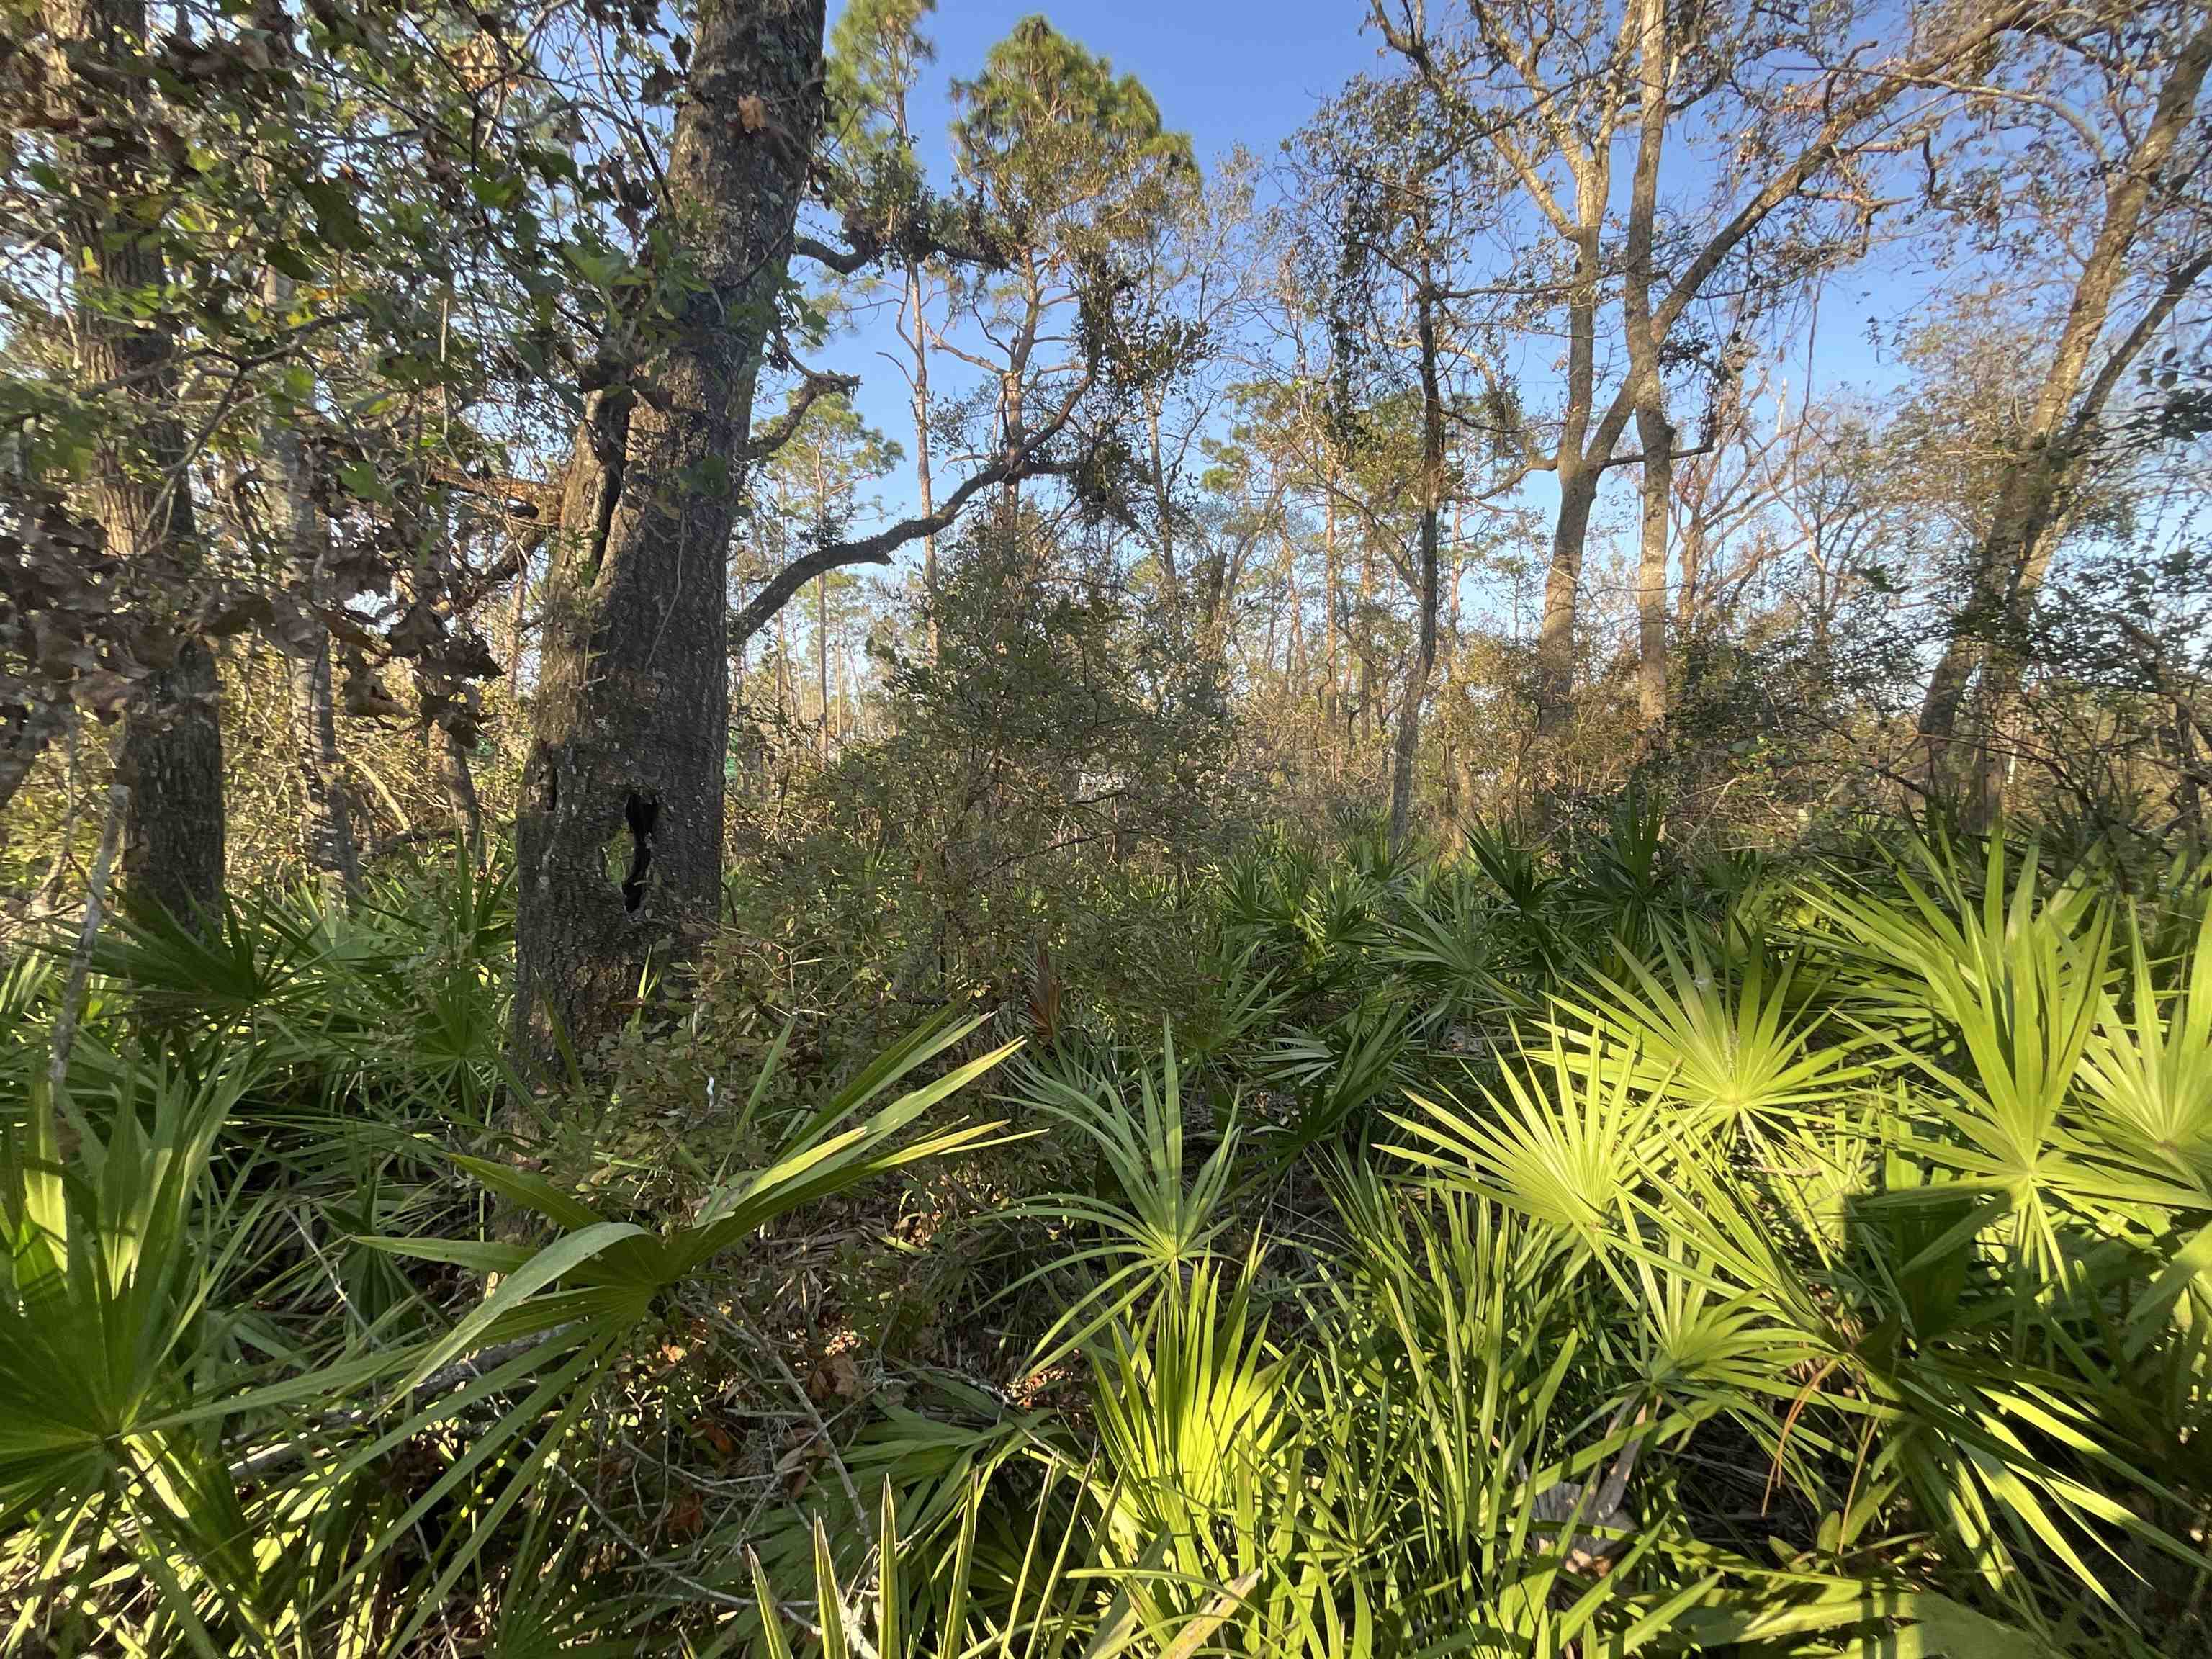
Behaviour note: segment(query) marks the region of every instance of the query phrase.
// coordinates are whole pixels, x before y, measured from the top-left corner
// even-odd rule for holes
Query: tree
[[[793,434],[767,463],[781,502],[799,503],[800,522],[777,538],[785,545],[823,546],[834,544],[846,534],[860,485],[883,475],[901,459],[900,446],[866,425],[842,394],[831,394],[811,403]],[[825,764],[830,754],[830,656],[829,570],[815,575],[817,673],[820,709],[817,735],[818,756]]]
[[[1797,216],[1796,270],[1808,270],[1849,248],[1873,201],[1859,177],[1865,159],[1927,123],[1951,96],[1945,84],[2000,40],[2051,9],[2036,0],[2003,0],[1930,23],[1923,46],[1869,64],[1850,37],[1858,20],[1850,8],[1826,9],[1796,26],[1759,9],[1702,9],[1677,21],[1660,0],[1561,6],[1553,0],[1469,0],[1464,26],[1447,35],[1431,31],[1421,0],[1374,0],[1382,34],[1455,117],[1466,138],[1491,146],[1557,242],[1566,269],[1554,279],[1540,263],[1509,285],[1519,292],[1552,291],[1565,315],[1567,347],[1554,442],[1528,450],[1529,465],[1554,473],[1559,491],[1536,664],[1539,733],[1555,742],[1571,713],[1580,585],[1592,512],[1607,471],[1631,461],[1646,462],[1641,613],[1649,658],[1646,699],[1663,687],[1664,609],[1655,577],[1672,454],[1659,369],[1687,312],[1778,215]],[[1732,143],[1708,208],[1694,227],[1673,226],[1662,262],[1657,186],[1668,127],[1689,107],[1725,93]],[[1626,370],[1604,398],[1600,320],[1610,289],[1617,294]],[[1635,156],[1619,252],[1607,243],[1616,202],[1615,143],[1633,131]],[[1632,419],[1652,446],[1645,454],[1623,455],[1620,445]],[[1831,203],[1807,195],[1817,179],[1842,180]],[[1840,215],[1841,224],[1822,230],[1821,214]]]
[[[920,202],[884,222],[848,210],[845,248],[800,231],[800,215],[825,127],[822,0],[705,0],[683,60],[685,88],[635,260],[613,249],[592,253],[631,302],[608,319],[583,376],[584,400],[560,499],[523,799],[517,811],[517,974],[513,1047],[526,1075],[552,1076],[564,1041],[581,1055],[621,1027],[642,988],[684,963],[720,912],[730,658],[809,583],[829,570],[890,561],[898,548],[949,526],[971,496],[991,486],[1073,466],[1054,448],[1093,378],[1085,366],[1048,420],[1011,428],[997,453],[927,512],[863,537],[827,543],[783,565],[733,617],[726,605],[731,529],[757,465],[793,437],[812,403],[853,383],[794,363],[785,325],[795,301],[786,272],[795,254],[846,276],[905,250],[969,259],[986,257]],[[764,364],[799,374],[799,394],[781,417],[754,430],[750,406]]]
[[[161,294],[167,279],[162,230],[136,209],[152,192],[151,155],[124,136],[150,127],[144,0],[57,0],[51,17],[59,60],[54,90],[69,106],[65,118],[87,139],[67,156],[78,185],[66,244],[76,286],[81,375],[121,405],[122,418],[108,425],[95,462],[94,513],[107,551],[178,611],[187,611],[202,556],[186,436],[174,409],[176,337],[163,313],[142,327],[133,315],[143,297]],[[143,915],[166,911],[190,921],[203,919],[222,898],[224,864],[222,764],[215,660],[206,640],[185,619],[173,616],[146,619],[162,635],[143,640],[145,674],[121,735],[117,769],[130,792],[122,856],[125,903]]]
[[[598,199],[569,157],[534,142],[574,103],[531,77],[495,5],[469,15],[380,0],[342,13],[263,3],[184,19],[149,40],[143,8],[64,4],[33,9],[0,87],[15,141],[2,157],[10,278],[0,283],[0,413],[9,483],[0,506],[0,795],[13,793],[47,738],[82,714],[125,722],[117,759],[135,797],[123,864],[146,902],[191,914],[220,895],[228,832],[219,715],[248,648],[223,643],[254,629],[285,655],[295,678],[284,736],[308,860],[345,879],[351,828],[332,695],[338,661],[366,703],[379,665],[406,658],[448,690],[497,669],[456,610],[490,574],[455,565],[478,474],[504,471],[471,412],[495,382],[507,397],[543,383],[520,348],[546,351],[559,284],[549,279],[544,191],[564,190],[568,211]],[[417,29],[437,50],[392,51]]]
[[[1136,440],[1127,444],[1119,500],[1124,525],[1148,546],[1164,601],[1191,625],[1203,649],[1221,650],[1224,557],[1205,546],[1207,533],[1192,487],[1226,398],[1233,396],[1234,364],[1228,348],[1255,309],[1265,270],[1255,234],[1255,168],[1250,156],[1233,152],[1204,185],[1170,192],[1166,209],[1121,247],[1131,278],[1118,297],[1119,307],[1158,344],[1159,371],[1148,376],[1137,398]]]
[[[1001,257],[960,292],[991,352],[955,352],[993,377],[997,387],[997,422],[1006,449],[1024,446],[1035,409],[1054,398],[1063,410],[1089,386],[1096,347],[1082,337],[1102,324],[1124,252],[1139,246],[1198,178],[1187,137],[1164,129],[1156,102],[1133,75],[1115,76],[1109,63],[1054,30],[1041,15],[1024,18],[988,54],[979,76],[954,83],[959,112],[951,132],[956,173],[975,195],[986,235]],[[1002,506],[1010,520],[1019,503],[1019,479],[1006,479]]]
[[[1931,677],[1918,721],[1928,775],[1937,788],[1966,793],[1977,815],[1990,804],[1990,726],[2017,690],[2021,665],[2003,641],[2023,632],[2083,465],[2095,451],[2104,413],[2134,363],[2212,264],[2212,221],[2191,183],[2203,160],[2196,114],[2212,55],[2212,22],[2194,7],[2177,9],[2059,33],[2056,64],[2032,65],[2016,100],[2002,91],[1991,96],[2005,127],[2024,126],[2043,155],[2068,155],[2087,182],[2102,184],[2102,201],[2026,419],[2013,437],[1985,527],[1971,562],[1966,607]],[[1960,742],[1960,709],[1978,658],[1986,663],[1981,730]],[[2158,249],[2152,262],[2137,258],[2146,246]]]
[[[921,68],[934,58],[933,46],[921,31],[921,21],[934,9],[934,0],[852,0],[841,13],[831,39],[830,94],[842,140],[871,181],[871,190],[910,204],[921,195],[908,103]],[[902,332],[911,355],[908,374],[913,415],[917,502],[924,520],[933,513],[927,299],[921,258],[910,248],[904,258]],[[937,624],[933,611],[939,586],[936,533],[923,533],[923,589],[929,609],[930,650],[937,649]]]
[[[676,118],[648,257],[681,269],[674,320],[643,362],[624,362],[611,337],[602,352],[569,461],[549,589],[532,742],[516,826],[519,884],[514,1045],[524,1065],[550,1068],[563,1040],[585,1046],[619,1024],[624,1006],[719,913],[727,719],[726,545],[746,477],[752,392],[775,318],[808,170],[823,126],[821,0],[776,0],[757,8],[707,0],[690,46],[688,97]]]
[[[332,651],[329,630],[313,617],[333,604],[329,572],[331,544],[328,520],[317,501],[311,459],[297,420],[276,412],[270,420],[264,447],[278,468],[283,501],[281,532],[287,580],[306,617],[287,642],[293,758],[305,804],[304,839],[309,865],[338,882],[348,894],[358,893],[362,877],[337,738]],[[289,310],[296,290],[294,280],[272,268],[264,281],[264,296],[273,310]]]
[[[1496,374],[1471,329],[1452,327],[1453,262],[1487,213],[1490,184],[1444,120],[1428,87],[1413,76],[1393,81],[1356,80],[1302,136],[1302,160],[1319,210],[1306,256],[1318,282],[1326,276],[1338,441],[1369,466],[1395,447],[1405,462],[1408,498],[1417,510],[1413,547],[1390,549],[1415,601],[1414,647],[1397,714],[1389,820],[1393,843],[1402,843],[1408,830],[1421,712],[1433,678],[1438,638],[1441,521],[1446,502],[1464,489],[1447,453],[1447,422],[1455,409],[1462,428],[1481,420],[1465,405],[1480,401],[1449,394],[1446,382],[1455,361],[1461,374]]]

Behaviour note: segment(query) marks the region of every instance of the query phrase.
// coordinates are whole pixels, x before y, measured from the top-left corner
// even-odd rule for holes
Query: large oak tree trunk
[[[130,788],[122,861],[125,901],[132,914],[147,916],[160,909],[198,923],[220,903],[224,886],[226,832],[216,663],[207,643],[194,636],[181,641],[174,662],[149,682],[143,708],[129,718],[121,746],[121,772]]]
[[[638,373],[652,393],[633,397],[620,382],[594,395],[574,457],[546,611],[533,739],[517,817],[519,882],[514,1049],[526,1076],[550,1076],[562,1030],[581,1060],[625,1021],[642,981],[679,964],[719,915],[728,702],[726,555],[744,478],[754,380],[788,255],[807,167],[822,123],[823,0],[708,0],[699,15],[688,87],[665,169],[667,213],[678,227],[698,281],[666,349]]]
[[[164,327],[132,321],[128,295],[160,286],[165,273],[159,230],[134,210],[150,198],[147,149],[120,135],[101,150],[76,158],[82,209],[71,250],[79,289],[82,373],[88,384],[125,386],[135,428],[101,448],[94,486],[96,511],[109,547],[179,596],[173,628],[149,627],[149,637],[169,640],[129,715],[118,757],[121,779],[130,788],[122,861],[125,905],[141,916],[165,909],[185,920],[203,916],[220,902],[223,885],[225,826],[216,662],[208,644],[191,631],[186,614],[199,550],[184,430],[173,406],[174,341]],[[138,70],[147,32],[144,0],[58,0],[50,13],[88,131],[112,130],[124,118],[147,112],[118,108],[113,87],[148,88]]]

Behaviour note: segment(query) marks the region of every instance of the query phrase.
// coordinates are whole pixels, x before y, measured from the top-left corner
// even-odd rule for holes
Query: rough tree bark
[[[198,548],[184,429],[173,407],[174,339],[162,325],[133,321],[129,306],[106,298],[159,287],[165,270],[158,229],[131,210],[150,198],[149,153],[140,143],[118,142],[77,161],[82,210],[70,252],[78,278],[81,367],[87,384],[126,386],[138,422],[125,441],[102,448],[94,482],[95,510],[112,551],[185,589],[198,567]],[[130,714],[118,750],[118,778],[129,791],[121,863],[125,905],[140,916],[167,911],[188,921],[203,916],[220,902],[223,886],[225,827],[216,660],[207,643],[180,621]],[[55,0],[49,15],[67,68],[64,84],[80,100],[88,131],[116,129],[115,97],[94,81],[145,89],[151,82],[131,72],[144,57],[145,0]]]
[[[623,1024],[643,981],[676,964],[720,911],[728,696],[726,545],[744,480],[754,383],[823,114],[823,0],[707,0],[695,31],[688,88],[665,168],[666,198],[699,279],[665,350],[639,370],[652,395],[635,395],[620,378],[592,394],[574,453],[547,606],[533,740],[517,817],[519,887],[513,1049],[526,1077],[551,1074],[563,1030],[580,1057]]]

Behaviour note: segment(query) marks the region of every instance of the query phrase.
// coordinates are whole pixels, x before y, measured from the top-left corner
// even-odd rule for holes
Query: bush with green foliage
[[[108,941],[62,1097],[44,1091],[52,978],[33,961],[10,977],[9,1275],[0,1302],[0,1498],[11,1648],[28,1652],[1091,1654],[2185,1654],[2207,1649],[2207,1342],[2212,1314],[2212,874],[2186,866],[2136,898],[2092,861],[2053,869],[2003,839],[1923,843],[1793,872],[1678,860],[1635,802],[1547,851],[1489,830],[1449,858],[1268,842],[1226,863],[1206,892],[1205,970],[1165,1037],[1024,1001],[991,1036],[945,1014],[860,1060],[803,1020],[700,1080],[696,1113],[652,1140],[622,1118],[660,1097],[544,1103],[553,1137],[497,1104],[501,888],[461,871],[340,908],[307,894],[237,908],[213,941],[126,928]],[[870,1271],[955,1255],[983,1297],[946,1316],[1003,1337],[932,1357],[832,1306]],[[994,1079],[992,1122],[967,1122],[952,1097]]]

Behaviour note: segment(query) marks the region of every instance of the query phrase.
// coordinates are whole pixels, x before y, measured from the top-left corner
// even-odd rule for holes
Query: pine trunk
[[[672,216],[681,218],[696,284],[666,346],[647,367],[654,395],[632,398],[619,380],[595,396],[574,453],[546,611],[533,742],[517,816],[519,884],[514,1050],[526,1077],[553,1075],[562,1035],[582,1063],[630,1017],[641,988],[683,964],[719,918],[728,716],[727,546],[744,478],[754,382],[823,114],[823,0],[708,0],[696,26],[688,97],[678,118],[665,178]]]

